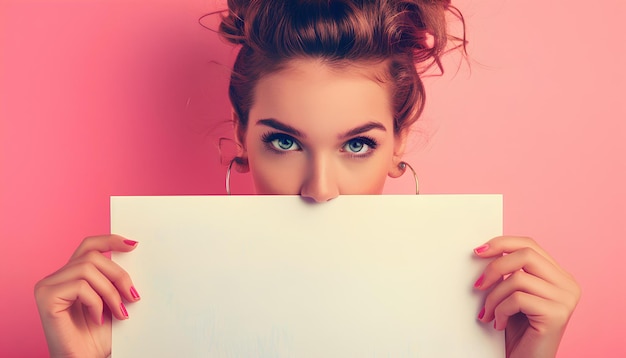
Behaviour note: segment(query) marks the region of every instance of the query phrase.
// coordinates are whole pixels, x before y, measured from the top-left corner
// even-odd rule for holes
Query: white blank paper
[[[502,232],[502,198],[498,195],[342,196],[324,204],[310,204],[295,196],[195,196],[173,197],[111,197],[111,231],[140,242],[131,254],[114,253],[112,258],[128,271],[142,297],[140,302],[126,304],[131,319],[113,324],[113,358],[134,357],[504,357],[503,334],[475,320],[485,297],[471,287],[488,262],[474,257],[471,249]]]

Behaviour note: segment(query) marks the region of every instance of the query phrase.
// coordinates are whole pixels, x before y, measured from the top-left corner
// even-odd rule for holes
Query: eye
[[[351,140],[346,144],[346,148],[347,150],[355,153],[359,153],[363,151],[367,151],[368,150],[368,146],[364,143],[360,141],[355,140]]]
[[[282,136],[279,138],[273,139],[270,143],[277,149],[285,151],[298,150],[299,148],[297,144],[294,139],[286,136]]]
[[[263,136],[262,140],[269,145],[271,145],[271,149],[283,152],[290,151],[296,151],[301,149],[299,145],[296,140],[292,137],[288,135],[281,133],[271,133]]]
[[[372,138],[362,137],[357,137],[359,138],[354,138],[345,143],[343,147],[343,151],[359,156],[364,155],[370,152],[377,147],[377,143]]]

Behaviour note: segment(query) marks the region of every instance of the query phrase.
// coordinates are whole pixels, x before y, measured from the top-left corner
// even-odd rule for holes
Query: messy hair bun
[[[229,91],[230,97],[242,134],[246,131],[249,110],[253,100],[253,90],[258,79],[265,74],[279,70],[290,59],[303,57],[320,58],[331,64],[340,64],[349,61],[388,61],[388,75],[393,93],[394,119],[394,129],[397,133],[413,124],[421,113],[425,101],[424,89],[419,74],[434,63],[441,67],[440,56],[444,53],[449,39],[446,23],[446,13],[451,12],[462,20],[461,14],[451,5],[449,0],[228,0],[228,13],[223,16],[219,31],[223,38],[241,48],[234,65]]]

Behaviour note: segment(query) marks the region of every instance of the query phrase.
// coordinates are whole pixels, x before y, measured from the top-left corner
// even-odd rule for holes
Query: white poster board
[[[251,196],[111,197],[111,231],[140,242],[131,254],[113,254],[113,259],[129,272],[142,298],[139,302],[126,304],[131,319],[113,324],[113,358],[144,357],[504,357],[504,334],[476,320],[484,296],[471,287],[488,261],[473,257],[472,249],[502,232],[502,199],[500,195],[341,196],[325,204],[310,204],[295,196]]]

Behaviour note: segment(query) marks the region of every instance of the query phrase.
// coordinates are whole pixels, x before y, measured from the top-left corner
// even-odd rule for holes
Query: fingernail
[[[131,286],[130,291],[132,297],[136,300],[140,299],[140,296],[134,286]]]
[[[474,284],[474,286],[475,288],[479,288],[482,284],[484,280],[484,274],[480,276]]]
[[[474,251],[476,254],[480,254],[488,250],[489,249],[489,245],[488,244],[484,244],[484,245],[478,247],[474,249]]]
[[[494,323],[493,328],[496,329],[497,329],[497,323],[494,319]]]
[[[137,243],[137,241],[129,240],[124,240],[123,242],[128,245],[131,246],[135,246]]]
[[[122,303],[124,302],[120,303],[120,308],[123,315],[123,316],[127,318],[128,317],[128,313],[126,308],[124,304]]]
[[[481,320],[482,320],[483,316],[484,318],[485,312],[485,308],[483,307],[479,313],[478,315],[478,319]]]

